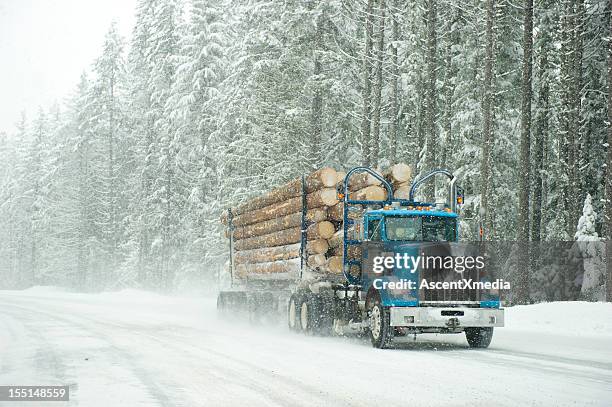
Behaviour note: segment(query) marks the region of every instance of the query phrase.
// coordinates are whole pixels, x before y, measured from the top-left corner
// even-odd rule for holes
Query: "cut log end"
[[[412,168],[408,165],[404,163],[400,163],[392,166],[383,172],[384,176],[390,181],[394,183],[402,183],[410,181],[412,177]]]
[[[334,256],[329,258],[327,264],[327,268],[330,273],[339,274],[341,274],[343,269],[343,261],[342,256]]]
[[[328,167],[326,167],[319,170],[319,178],[323,187],[334,187],[336,184],[338,175],[335,169]]]
[[[324,239],[319,239],[315,240],[312,240],[307,242],[307,251],[312,254],[324,254],[328,251],[329,247],[328,241]]]
[[[338,201],[337,193],[335,189],[333,188],[327,188],[321,190],[319,195],[320,197],[321,203],[325,206],[329,207],[334,205],[339,202]]]

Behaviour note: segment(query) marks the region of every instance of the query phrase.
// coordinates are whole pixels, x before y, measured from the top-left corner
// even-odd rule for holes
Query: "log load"
[[[344,206],[343,202],[340,202],[335,205],[330,207],[327,209],[328,219],[339,222],[343,222],[343,210]]]
[[[343,183],[347,173],[342,171],[338,171],[337,174],[337,179],[336,186],[341,186]]]
[[[325,266],[327,262],[327,259],[324,254],[313,254],[315,255],[311,255],[308,257],[307,264],[311,267],[318,267]]]
[[[380,186],[368,186],[357,191],[350,193],[350,199],[357,200],[385,200],[387,197],[387,193],[386,189]],[[338,202],[338,203],[328,208],[327,211],[328,219],[338,222],[343,222],[343,202]],[[353,218],[359,217],[359,213],[355,212],[351,212],[350,216]]]
[[[243,226],[265,221],[298,212],[302,211],[302,197],[300,196],[278,203],[270,205],[260,209],[245,213],[234,218],[232,222],[235,226]],[[307,195],[306,204],[308,210],[317,208],[333,206],[338,202],[337,194],[335,188],[324,188]]]
[[[261,222],[235,228],[233,237],[236,240],[262,235],[295,227],[301,226],[302,220],[302,212],[300,211],[282,217],[276,218]],[[323,208],[316,208],[306,212],[306,221],[311,223],[314,222],[320,222],[327,219],[327,211]]]
[[[328,240],[329,248],[334,249],[338,247],[341,247],[343,243],[343,230],[341,229],[334,233],[334,235],[330,238]]]
[[[356,245],[349,245],[348,252],[348,258],[353,259],[360,259],[361,257],[361,247]],[[330,250],[331,255],[336,256],[342,256],[343,254],[343,246],[341,243],[339,246],[335,247]]]
[[[397,184],[397,186],[394,185],[394,198],[399,199],[404,199],[408,200],[409,198],[410,193],[411,183],[407,182],[405,183]]]
[[[279,202],[285,201],[295,197],[301,196],[302,192],[302,181],[300,177],[263,195],[251,199],[247,202],[232,209],[233,216],[235,216],[263,208]],[[311,193],[321,189],[335,187],[337,180],[337,172],[332,168],[326,167],[320,169],[305,177],[305,188],[307,193]]]
[[[347,173],[329,168],[322,168],[304,178],[304,185],[300,177],[261,196],[251,199],[232,209],[234,260],[236,276],[295,272],[299,271],[301,262],[300,255],[304,254],[307,267],[321,271],[336,274],[342,274],[343,234],[342,229],[343,203],[338,201],[338,195]],[[349,187],[350,198],[354,200],[371,201],[384,201],[387,197],[387,191],[375,177],[365,173],[352,175]],[[391,183],[396,197],[406,199],[409,192],[412,175],[411,167],[404,164],[397,164],[379,172],[381,176]],[[305,219],[309,225],[306,231],[307,237],[307,245],[303,254],[300,249],[303,204],[302,184],[307,192]],[[347,255],[351,259],[361,258],[361,248],[357,246],[350,246]],[[362,215],[363,211],[351,211],[349,217],[356,219]],[[222,220],[227,225],[227,212]]]
[[[351,176],[349,183],[349,191],[355,191],[363,189],[369,186],[377,186],[382,185],[380,181],[371,175],[367,173],[359,173]],[[343,177],[338,179],[338,187],[342,187],[346,174],[345,172]]]
[[[300,257],[300,244],[298,243],[288,245],[280,246],[238,251],[234,254],[234,262],[237,264],[257,263],[270,262],[281,260],[286,260]]]
[[[349,194],[349,199],[354,200],[361,200],[382,201],[387,198],[387,191],[384,187],[373,185],[371,185],[357,191],[353,192]]]
[[[395,190],[395,185],[410,182],[412,178],[412,168],[408,165],[403,163],[399,163],[392,166],[388,168],[382,172],[384,177],[388,181],[393,185]]]
[[[282,273],[299,272],[301,263],[299,257],[298,259],[284,260],[263,263],[245,264],[240,264],[236,265],[235,270],[236,275],[242,277],[252,274],[259,274]]]
[[[328,272],[336,274],[341,274],[343,270],[343,261],[342,256],[333,256],[329,258],[328,257],[327,262],[326,267],[325,267]]]
[[[240,264],[270,262],[280,260],[286,260],[295,258],[299,258],[300,252],[300,244],[298,243],[288,245],[237,251],[234,255],[234,263]],[[323,256],[325,259],[325,253],[328,251],[329,247],[327,240],[323,239],[307,241],[306,252],[312,256]]]
[[[343,221],[343,211],[344,203],[340,202],[332,207],[329,207],[327,211],[328,215],[328,219],[332,221],[341,222]],[[360,218],[362,211],[352,210],[349,213],[349,218],[356,219]]]
[[[317,239],[319,240],[315,240],[309,241],[307,243],[307,253],[312,254],[325,254],[329,249],[329,245],[328,240],[324,239]]]
[[[234,241],[234,246],[237,251],[287,245],[300,242],[301,240],[301,227],[292,228],[259,236]],[[307,240],[329,239],[335,233],[335,227],[330,221],[323,221],[310,225],[307,229]]]

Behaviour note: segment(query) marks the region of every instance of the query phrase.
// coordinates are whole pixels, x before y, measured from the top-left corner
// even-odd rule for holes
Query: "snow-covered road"
[[[71,402],[42,403],[51,406],[258,406],[262,405],[297,406],[394,405],[509,406],[612,406],[612,304],[574,303],[554,303],[507,309],[507,327],[496,330],[491,348],[485,350],[469,350],[463,335],[418,337],[416,343],[411,339],[391,350],[373,350],[367,341],[355,338],[321,338],[295,335],[280,327],[251,327],[245,323],[228,323],[217,319],[213,300],[170,297],[130,290],[117,293],[94,294],[73,294],[47,288],[39,288],[23,291],[0,291],[0,385],[70,385]]]

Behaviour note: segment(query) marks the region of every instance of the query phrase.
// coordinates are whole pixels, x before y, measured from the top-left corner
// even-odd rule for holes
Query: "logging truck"
[[[447,170],[435,170],[412,182],[408,165],[397,165],[381,172],[359,166],[345,173],[325,168],[284,185],[225,212],[221,220],[226,227],[229,251],[228,271],[232,287],[220,292],[217,299],[218,310],[225,314],[241,314],[253,321],[273,315],[282,315],[291,331],[323,335],[367,334],[375,348],[388,348],[396,337],[422,333],[464,333],[470,348],[486,348],[490,345],[494,327],[504,326],[504,313],[500,300],[500,288],[490,281],[482,269],[484,262],[477,246],[459,244],[458,207],[462,204],[463,194],[455,176]],[[418,202],[415,197],[420,187],[435,180],[437,176],[444,176],[448,189],[448,200],[442,203]]]

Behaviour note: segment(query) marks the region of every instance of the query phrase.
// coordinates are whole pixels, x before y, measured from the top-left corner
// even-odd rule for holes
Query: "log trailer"
[[[470,289],[440,289],[432,290],[419,286],[422,280],[448,282],[466,277],[455,272],[421,265],[412,269],[393,266],[386,268],[382,273],[374,267],[375,253],[389,257],[453,252],[453,245],[458,245],[458,216],[457,205],[462,203],[463,197],[455,176],[447,170],[435,170],[421,177],[412,184],[408,200],[394,198],[392,185],[377,172],[367,167],[356,167],[348,172],[338,188],[338,197],[343,204],[342,239],[342,274],[323,273],[309,264],[305,249],[308,245],[306,194],[302,177],[302,216],[299,269],[294,272],[262,273],[248,273],[239,277],[235,273],[232,215],[230,210],[228,217],[231,289],[219,293],[216,304],[220,312],[246,315],[251,321],[272,315],[286,315],[289,330],[297,332],[325,335],[368,334],[374,348],[388,348],[395,337],[423,333],[464,333],[471,348],[487,348],[491,342],[494,327],[503,327],[504,317],[498,290]],[[352,199],[349,189],[350,178],[362,172],[378,179],[386,191],[386,199],[373,201]],[[448,179],[448,202],[440,204],[415,201],[417,189],[440,174]],[[469,279],[477,281],[483,277],[478,271],[467,270]]]

